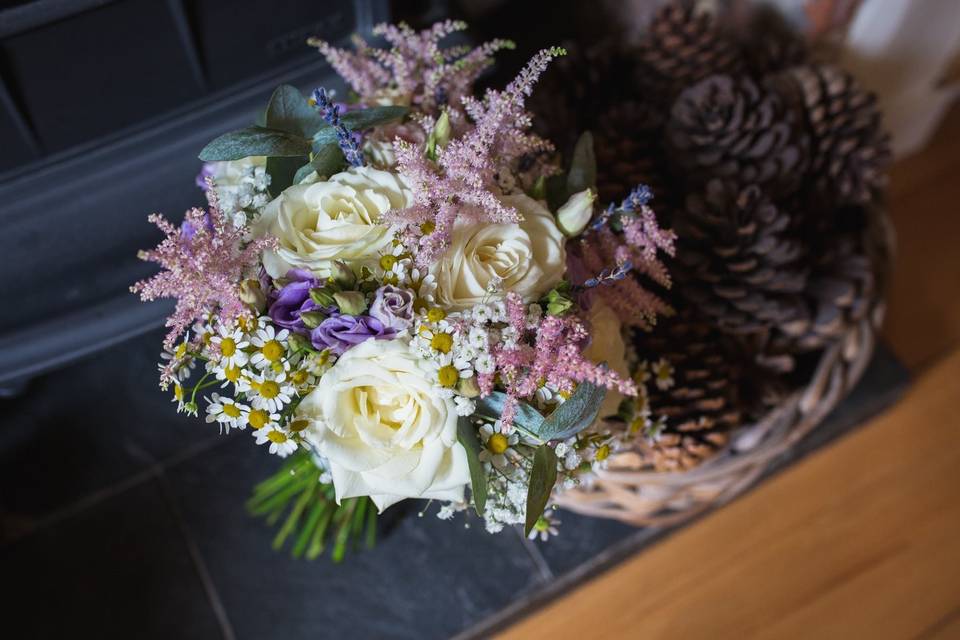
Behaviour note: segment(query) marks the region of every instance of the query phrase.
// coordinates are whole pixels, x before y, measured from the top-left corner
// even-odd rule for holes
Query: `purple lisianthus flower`
[[[413,306],[414,297],[410,291],[389,285],[379,287],[375,294],[375,298],[369,309],[369,315],[378,320],[386,327],[399,331],[409,328],[412,324],[414,315]]]
[[[309,294],[310,290],[321,286],[321,282],[310,271],[299,269],[292,269],[287,272],[286,276],[289,281],[286,285],[273,295],[268,312],[269,317],[277,325],[303,335],[308,335],[310,331],[301,320],[301,313],[318,310],[325,311],[311,299]]]
[[[195,185],[205,192],[210,188],[207,182],[207,178],[213,178],[215,175],[215,164],[207,162],[202,165],[201,170],[195,179]]]
[[[354,316],[334,313],[311,331],[310,336],[313,346],[318,350],[328,349],[337,356],[341,355],[349,348],[371,338],[380,339],[389,339],[395,335],[395,331],[384,326],[382,322],[377,319],[367,315]]]

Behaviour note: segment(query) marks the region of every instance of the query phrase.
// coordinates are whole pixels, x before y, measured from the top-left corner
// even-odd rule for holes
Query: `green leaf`
[[[592,134],[588,131],[580,136],[575,146],[566,183],[567,196],[577,193],[586,189],[596,187],[597,166],[594,151],[594,143]]]
[[[284,131],[306,138],[310,138],[322,128],[329,127],[318,110],[311,105],[298,89],[290,85],[281,85],[273,92],[265,114],[265,122],[267,127]]]
[[[307,157],[267,157],[266,170],[271,178],[269,189],[270,194],[275,197],[277,196],[284,190],[296,182],[295,179],[300,167],[307,161]]]
[[[315,147],[311,164],[319,176],[328,177],[342,170],[346,166],[346,161],[342,152],[336,142],[318,147]]]
[[[298,184],[306,178],[315,171],[314,167],[311,163],[307,163],[299,168],[296,172],[293,177],[293,184]]]
[[[360,131],[402,118],[409,112],[409,108],[401,106],[382,106],[350,111],[341,115],[340,121],[349,131]],[[322,145],[336,143],[337,139],[336,131],[332,126],[328,125],[316,131],[313,137],[315,144]]]
[[[518,426],[534,434],[539,434],[544,418],[535,408],[525,402],[518,402],[514,422]],[[476,399],[477,412],[488,417],[499,418],[503,410],[507,395],[501,392],[494,391],[489,395]]]
[[[222,135],[207,144],[199,154],[199,159],[206,162],[236,160],[252,156],[284,157],[305,156],[311,151],[311,144],[308,139],[285,131],[254,125]]]
[[[548,416],[544,419],[539,432],[540,437],[546,440],[560,440],[568,438],[585,429],[595,422],[607,390],[603,387],[584,381],[579,384],[571,397],[561,404]]]
[[[527,496],[525,523],[525,534],[529,535],[537,521],[543,513],[546,507],[557,479],[557,458],[553,449],[547,445],[542,445],[535,450]]]
[[[458,440],[465,449],[471,478],[471,490],[476,513],[482,517],[484,512],[487,495],[487,479],[483,464],[478,460],[480,444],[477,432],[471,423],[468,417],[461,417],[458,422]]]
[[[544,189],[548,206],[551,211],[556,211],[567,201],[568,197],[566,177],[556,174],[546,178]]]

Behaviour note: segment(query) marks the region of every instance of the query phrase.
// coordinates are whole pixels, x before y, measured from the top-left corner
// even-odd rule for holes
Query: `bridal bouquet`
[[[287,514],[274,545],[293,539],[293,553],[316,557],[330,544],[338,560],[351,540],[374,536],[376,515],[404,498],[437,500],[440,519],[473,508],[491,533],[521,523],[530,537],[556,534],[550,495],[582,483],[630,438],[655,427],[644,402],[646,384],[668,385],[670,372],[656,363],[628,366],[624,330],[648,327],[669,308],[651,289],[670,285],[659,256],[673,253],[673,234],[660,229],[641,185],[622,202],[602,208],[595,203],[595,166],[590,134],[581,137],[568,171],[561,170],[551,143],[531,133],[531,117],[523,106],[537,79],[562,49],[542,49],[504,90],[473,96],[473,83],[508,41],[495,40],[475,48],[439,46],[442,39],[466,25],[448,20],[419,33],[403,25],[376,28],[390,48],[377,48],[357,38],[352,52],[312,41],[352,89],[343,99],[319,87],[308,99],[290,85],[276,89],[259,123],[218,137],[203,149],[200,182],[210,207],[190,210],[179,227],[158,215],[149,217],[167,237],[140,257],[160,264],[161,273],[132,287],[145,300],[176,297],[160,365],[161,388],[171,389],[178,410],[204,416],[223,433],[246,431],[270,453],[287,459],[278,474],[257,487],[248,506],[274,524]],[[631,427],[612,429],[604,416]]]

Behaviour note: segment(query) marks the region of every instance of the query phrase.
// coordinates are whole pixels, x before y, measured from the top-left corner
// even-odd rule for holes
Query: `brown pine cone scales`
[[[680,94],[673,106],[665,132],[666,144],[677,172],[693,183],[718,178],[745,185],[757,184],[773,193],[792,192],[798,187],[807,161],[807,136],[797,124],[792,110],[787,107],[776,92],[760,86],[747,76],[714,75],[693,85]]]
[[[845,204],[864,205],[873,202],[886,185],[886,173],[891,157],[889,137],[882,128],[882,118],[874,95],[862,89],[851,75],[833,66],[822,65],[797,67],[780,74],[775,81],[785,95],[792,97],[802,109],[811,140],[811,160],[810,173],[820,201],[836,205]]]
[[[744,59],[749,72],[757,79],[797,66],[808,64],[811,58],[810,48],[805,40],[784,19],[776,10],[768,6],[759,6],[752,13],[741,31],[741,43]]]
[[[680,471],[693,468],[719,451],[728,443],[731,432],[739,426],[743,417],[739,387],[740,369],[738,358],[732,356],[722,335],[689,308],[672,317],[663,319],[652,332],[639,335],[637,339],[638,354],[645,358],[654,372],[646,383],[648,407],[655,425],[639,450],[645,463],[657,471]]]
[[[809,313],[800,296],[806,286],[809,269],[805,247],[795,238],[790,214],[777,206],[755,185],[741,189],[718,180],[707,183],[704,192],[688,195],[685,208],[676,211],[674,223],[679,240],[674,272],[678,291],[723,330],[736,335],[748,335],[776,329],[791,337],[803,334],[809,328]]]
[[[710,75],[736,73],[745,68],[738,44],[720,29],[711,13],[695,11],[691,3],[670,3],[658,10],[651,23],[646,37],[637,51],[637,61],[640,67],[639,77],[650,100],[669,106],[675,95],[688,86]]]

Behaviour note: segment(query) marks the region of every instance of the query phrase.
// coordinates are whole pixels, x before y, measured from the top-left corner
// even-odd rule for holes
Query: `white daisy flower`
[[[497,425],[485,424],[479,430],[481,441],[484,445],[478,456],[481,462],[490,462],[495,468],[503,470],[510,466],[510,458],[519,455],[511,448],[520,441],[516,432],[508,434],[502,433]]]
[[[177,412],[180,413],[184,411],[186,407],[185,392],[181,384],[175,382],[172,401],[177,404]]]
[[[250,344],[240,327],[232,328],[221,324],[216,335],[212,336],[210,341],[219,354],[215,356],[216,362],[224,367],[242,367],[248,362],[248,354],[243,350],[251,345]]]
[[[540,516],[528,535],[528,539],[533,540],[539,537],[541,541],[547,541],[550,537],[557,536],[559,532],[558,527],[561,523],[559,519],[556,518],[551,514],[546,513]]]
[[[452,353],[446,354],[435,354],[427,361],[429,370],[433,377],[437,386],[437,391],[440,396],[449,398],[453,396],[454,390],[461,379],[473,377],[474,373],[470,360],[456,356]]]
[[[656,386],[662,391],[670,389],[674,384],[674,377],[673,379],[674,370],[673,366],[664,358],[662,358],[652,365],[652,369]]]
[[[296,441],[281,430],[273,426],[268,428],[262,428],[254,432],[256,443],[260,445],[269,444],[269,453],[277,455],[281,457],[285,457],[297,450],[297,445]]]
[[[475,413],[476,409],[476,404],[472,399],[459,395],[454,397],[454,401],[457,415],[462,416],[469,416]]]
[[[223,366],[219,363],[210,363],[209,370],[214,374],[216,379],[223,382],[219,388],[225,388],[232,384],[237,393],[245,392],[250,388],[244,376],[244,369],[237,366]]]
[[[278,334],[272,325],[267,325],[257,330],[251,339],[251,343],[257,350],[251,358],[251,364],[262,370],[269,369],[276,371],[278,367],[284,368],[290,366],[283,361],[287,351],[287,340],[290,334],[289,330],[283,328]]]
[[[254,431],[259,431],[264,429],[279,428],[278,424],[280,419],[279,413],[271,413],[269,410],[261,408],[252,408],[248,411],[247,418],[247,423],[251,426]]]
[[[161,358],[162,362],[158,365],[161,372],[168,371],[176,382],[182,382],[188,379],[192,371],[195,367],[195,362],[192,356],[188,352],[188,333],[182,342],[172,349],[166,347],[161,354]]]
[[[246,427],[246,417],[249,412],[249,407],[245,405],[238,403],[231,398],[221,396],[217,393],[213,393],[208,400],[206,423],[219,422],[221,433],[229,433],[231,428],[242,429]]]
[[[290,402],[296,391],[293,385],[288,382],[285,373],[273,376],[266,372],[254,377],[250,381],[250,388],[248,392],[252,405],[256,408],[266,409],[272,412],[279,412],[284,406]]]

